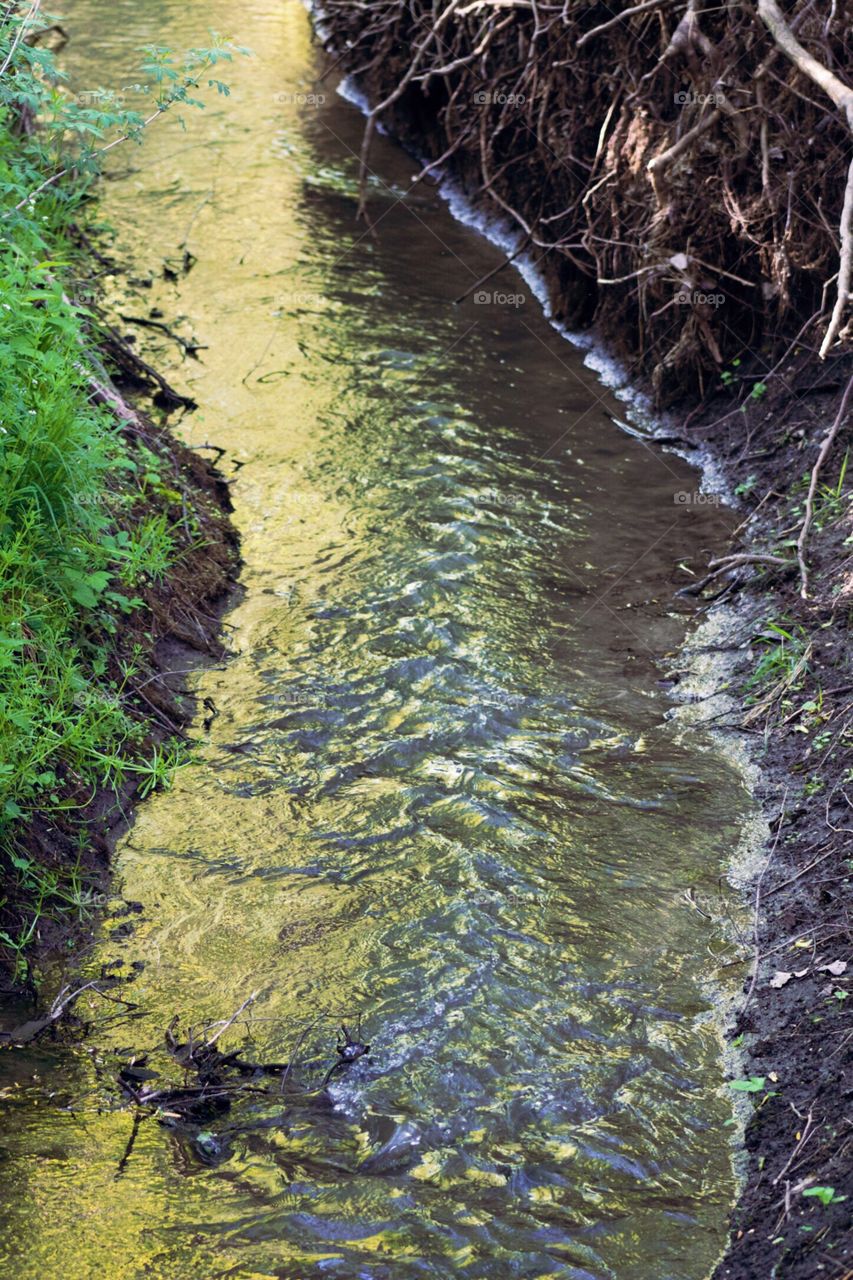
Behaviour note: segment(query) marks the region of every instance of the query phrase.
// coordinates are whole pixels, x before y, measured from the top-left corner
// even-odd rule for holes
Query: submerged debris
[[[236,1102],[245,1098],[279,1100],[286,1094],[291,1102],[324,1101],[329,1080],[366,1056],[371,1046],[353,1037],[345,1023],[339,1028],[344,1039],[336,1044],[337,1059],[327,1067],[318,1085],[313,1083],[325,1063],[301,1062],[300,1053],[309,1032],[317,1026],[316,1020],[301,1031],[290,1054],[285,1059],[257,1059],[251,1055],[249,1038],[240,1048],[222,1052],[216,1044],[232,1028],[261,993],[255,992],[229,1018],[198,1030],[191,1026],[181,1036],[176,1018],[165,1031],[162,1044],[167,1056],[159,1070],[152,1065],[157,1052],[133,1055],[120,1066],[116,1078],[122,1098],[137,1107],[137,1115],[148,1114],[160,1122],[189,1133],[200,1156],[207,1162],[222,1159],[228,1148],[205,1127],[228,1114]],[[170,1075],[176,1065],[183,1077],[177,1082]]]
[[[137,1006],[118,996],[107,994],[100,984],[93,980],[76,986],[63,986],[46,1012],[40,1016],[29,1020],[9,1030],[0,1030],[0,1046],[19,1048],[31,1044],[49,1030],[55,1034],[60,1024],[73,1025],[85,1032],[89,1024],[82,1021],[75,1012],[76,1001],[87,991],[106,1000],[113,1000],[124,1006],[127,1011],[135,1010]]]

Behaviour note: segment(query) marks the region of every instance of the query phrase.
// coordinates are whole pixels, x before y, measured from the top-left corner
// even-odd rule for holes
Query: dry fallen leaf
[[[791,972],[785,971],[777,971],[769,981],[770,987],[777,988],[781,988],[787,984],[793,976]]]
[[[818,966],[818,971],[823,972],[827,972],[836,977],[840,976],[846,972],[847,968],[847,962],[841,960],[837,960],[824,965]]]

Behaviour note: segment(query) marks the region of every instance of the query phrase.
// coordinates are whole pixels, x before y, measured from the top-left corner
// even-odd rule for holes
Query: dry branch
[[[809,532],[813,517],[814,500],[821,471],[846,414],[853,386],[853,376],[848,382],[835,419],[823,442],[817,459],[811,473],[803,521],[797,541],[797,555],[801,581],[800,594],[803,599],[807,599],[809,576],[805,557]]]
[[[576,48],[580,49],[595,38],[629,17],[655,9],[667,7],[676,0],[645,0],[645,2],[628,7],[608,20],[580,36],[576,42]]]
[[[845,115],[853,140],[853,90],[808,52],[796,38],[774,0],[758,0],[758,13],[776,43],[797,68],[819,86]],[[820,349],[820,357],[824,358],[838,335],[849,298],[853,277],[853,157],[849,166],[839,230],[841,244],[836,303]]]

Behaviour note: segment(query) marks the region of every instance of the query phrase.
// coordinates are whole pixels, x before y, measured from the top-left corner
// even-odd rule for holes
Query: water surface
[[[133,84],[143,44],[202,45],[214,26],[255,50],[227,72],[234,94],[118,156],[103,202],[127,255],[153,285],[120,304],[178,315],[207,347],[196,364],[141,332],[148,352],[202,407],[181,429],[189,443],[224,447],[243,547],[245,596],[227,619],[234,659],[203,676],[200,690],[218,708],[199,762],[142,808],[117,862],[122,893],[141,909],[108,921],[88,969],[136,967],[137,1020],[104,1023],[78,1051],[3,1058],[1,1270],[9,1277],[530,1277],[702,1280],[720,1255],[733,1187],[719,1034],[712,1013],[721,925],[690,910],[684,891],[712,892],[749,806],[739,778],[699,732],[679,729],[656,660],[682,639],[687,621],[672,602],[675,565],[722,536],[723,513],[673,496],[698,489],[694,472],[619,432],[610,395],[546,323],[519,277],[505,270],[486,285],[490,301],[452,302],[500,261],[497,251],[455,222],[427,187],[407,193],[416,163],[380,138],[370,185],[375,237],[355,220],[360,116],[319,75],[305,11],[294,1],[71,0],[67,63],[76,92]],[[252,1031],[260,1051],[290,1045],[309,1022],[306,1056],[329,1057],[339,1020],[360,1021],[372,1054],[317,1099],[241,1107],[203,1139],[146,1118],[128,1155],[132,1116],[116,1108],[111,1082],[122,1054],[160,1043],[166,1025],[224,1018],[259,988]],[[183,244],[198,258],[188,276],[179,271]]]

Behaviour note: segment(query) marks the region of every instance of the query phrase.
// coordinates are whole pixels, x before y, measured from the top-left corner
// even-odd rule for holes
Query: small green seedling
[[[731,370],[723,370],[720,376],[722,384],[727,387],[731,385],[735,379],[735,373],[731,371],[740,367],[741,361],[738,357],[731,362],[732,366]]]
[[[815,1186],[804,1189],[802,1193],[804,1197],[812,1197],[818,1199],[825,1206],[829,1206],[833,1204],[840,1203],[848,1198],[843,1195],[838,1195],[833,1187],[825,1186]]]
[[[754,1076],[749,1078],[736,1080],[729,1082],[729,1087],[737,1092],[758,1093],[764,1089],[766,1081],[765,1077]]]
[[[748,409],[750,401],[759,401],[766,393],[768,388],[766,383],[758,380],[753,386],[745,403],[741,404],[741,412],[746,413]]]

